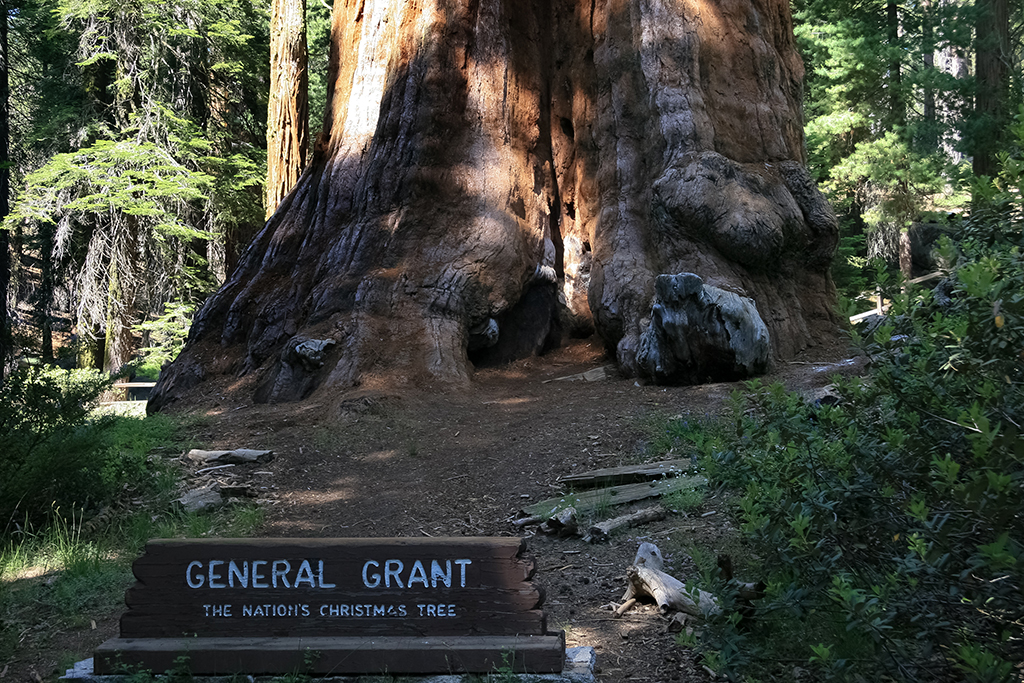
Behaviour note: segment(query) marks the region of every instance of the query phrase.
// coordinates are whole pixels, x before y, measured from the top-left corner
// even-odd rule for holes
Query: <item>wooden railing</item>
[[[889,304],[884,302],[880,290],[878,290],[875,295],[876,305],[875,309],[849,317],[850,324],[855,324],[865,319],[874,315],[881,315],[889,308]],[[907,284],[918,284],[943,277],[944,273],[938,271],[916,278],[909,280]]]

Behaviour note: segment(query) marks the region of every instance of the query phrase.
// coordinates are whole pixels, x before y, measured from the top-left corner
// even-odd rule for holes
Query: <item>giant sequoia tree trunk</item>
[[[752,298],[768,329],[775,357],[789,357],[834,331],[833,288],[826,270],[837,240],[835,218],[805,170],[800,104],[802,74],[786,0],[340,0],[335,0],[329,105],[314,161],[251,246],[234,275],[200,312],[184,353],[163,378],[149,407],[157,409],[212,373],[243,374],[256,379],[258,400],[300,399],[320,386],[343,387],[369,381],[465,381],[475,365],[499,363],[556,344],[562,335],[598,332],[625,371],[634,373],[640,336],[649,323],[656,276],[691,271],[707,283]]]

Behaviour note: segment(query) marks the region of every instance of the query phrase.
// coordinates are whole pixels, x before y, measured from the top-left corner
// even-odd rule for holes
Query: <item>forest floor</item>
[[[683,580],[696,571],[688,549],[697,547],[710,554],[743,552],[727,501],[709,491],[699,507],[614,535],[609,543],[590,546],[577,538],[561,539],[536,534],[535,527],[518,528],[511,523],[522,507],[560,494],[559,477],[594,469],[687,456],[658,450],[657,433],[673,415],[701,418],[725,412],[728,395],[743,384],[724,383],[689,387],[649,386],[614,374],[600,381],[560,379],[613,363],[596,340],[583,340],[541,357],[519,361],[507,367],[477,371],[470,386],[444,392],[363,387],[357,392],[280,405],[254,405],[228,380],[203,384],[183,412],[200,418],[197,440],[208,448],[273,449],[274,461],[219,470],[206,475],[224,482],[252,483],[265,505],[265,522],[257,535],[269,537],[527,536],[528,551],[537,561],[536,581],[545,588],[548,629],[565,629],[567,645],[595,647],[599,682],[712,680],[692,651],[680,646],[653,605],[641,605],[616,620],[605,606],[621,600],[626,585],[624,573],[642,540],[656,543],[667,556],[668,572]],[[813,396],[837,374],[857,373],[863,365],[841,346],[812,349],[794,361],[777,363],[768,379]],[[117,612],[83,637],[99,642],[116,632]],[[610,511],[610,517],[636,507]]]

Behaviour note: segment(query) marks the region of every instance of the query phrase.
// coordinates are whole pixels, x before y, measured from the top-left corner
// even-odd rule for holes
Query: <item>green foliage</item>
[[[938,680],[1009,681],[1024,653],[1024,420],[1024,202],[1018,189],[1023,179],[1024,113],[1013,130],[1017,144],[1004,152],[999,177],[977,184],[977,202],[955,239],[940,239],[939,252],[952,277],[935,291],[917,291],[880,271],[879,284],[893,305],[886,323],[862,337],[853,330],[853,340],[871,359],[867,378],[836,379],[837,406],[812,406],[780,386],[751,382],[732,396],[728,433],[705,459],[708,477],[743,493],[738,502],[741,529],[767,573],[767,594],[743,625],[731,618],[739,606],[729,585],[718,582],[724,616],[712,618],[700,647],[712,653],[721,672],[786,677],[773,663],[779,659],[801,660],[823,680]]]
[[[856,197],[859,191],[858,204],[868,207],[863,217],[869,227],[876,229],[886,223],[892,223],[897,230],[906,228],[921,210],[922,198],[939,192],[944,182],[940,174],[941,164],[937,158],[915,153],[906,141],[890,130],[878,138],[863,141],[857,144],[851,153],[830,169],[830,179],[824,186],[835,196]]]
[[[686,414],[658,421],[649,442],[649,448],[656,457],[679,457],[685,455],[704,454],[721,443],[722,432],[718,419],[706,414],[702,416]]]
[[[675,512],[689,512],[700,508],[703,503],[705,496],[705,491],[701,489],[690,489],[684,490],[676,491],[662,497],[662,506]]]
[[[857,339],[871,359],[870,377],[837,381],[840,405],[814,407],[779,386],[752,382],[734,395],[730,442],[708,461],[709,476],[744,491],[740,502],[742,528],[771,572],[768,595],[758,607],[754,632],[741,632],[721,619],[716,625],[717,650],[742,638],[747,655],[772,649],[775,656],[803,657],[826,678],[887,677],[904,680],[962,675],[972,680],[1007,680],[1010,663],[1024,657],[1024,562],[1024,518],[1021,493],[1024,482],[1024,364],[1024,266],[1020,229],[985,243],[968,235],[980,227],[974,223],[962,241],[949,299],[938,303],[930,293],[890,291],[894,315],[868,339]],[[741,658],[725,658],[726,669],[743,667]],[[942,249],[951,253],[956,247],[947,240]]]
[[[156,378],[163,367],[172,362],[184,346],[196,307],[195,305],[179,301],[165,304],[164,314],[139,325],[136,329],[146,334],[148,339],[148,345],[140,350],[140,363],[136,374]]]
[[[32,368],[11,376],[6,380],[0,403],[0,469],[4,474],[0,487],[0,516],[6,528],[20,516],[34,517],[47,512],[53,503],[67,508],[102,487],[100,471],[89,455],[101,442],[102,432],[111,425],[108,420],[90,418],[90,411],[102,391],[109,387],[111,380],[95,371],[72,371]]]
[[[331,31],[331,10],[325,3],[311,2],[307,4],[307,35],[309,83],[308,87],[309,101],[309,130],[314,141],[323,125],[326,107]]]
[[[870,261],[866,255],[865,237],[858,221],[856,227],[851,228],[852,220],[846,220],[840,224],[840,238],[831,267],[831,274],[841,301],[853,302],[854,309],[847,315],[852,315],[870,309],[869,300],[863,295],[870,289],[869,269]]]
[[[5,472],[0,487],[0,514],[5,534],[16,527],[26,529],[54,516],[54,509],[68,510],[88,506],[95,509],[110,502],[127,487],[143,491],[158,478],[146,456],[149,450],[170,440],[175,430],[174,424],[164,415],[143,419],[102,416],[92,410],[100,394],[111,385],[111,379],[95,371],[66,371],[54,368],[33,368],[12,375],[6,381],[0,403],[0,471]]]
[[[856,299],[866,256],[881,257],[892,263],[898,259],[898,234],[952,190],[965,125],[972,117],[972,78],[952,74],[973,41],[971,7],[954,3],[937,3],[915,6],[878,0],[856,3],[839,0],[798,0],[793,6],[797,40],[807,68],[804,105],[809,166],[844,222],[843,241],[834,274],[844,297]]]
[[[68,306],[79,338],[105,339],[106,367],[113,370],[128,361],[135,345],[130,328],[171,301],[193,303],[208,295],[249,234],[264,221],[261,198],[265,161],[267,6],[253,0],[193,0],[171,3],[148,0],[127,4],[104,0],[83,3],[63,1],[46,4],[27,3],[15,21],[15,51],[24,64],[12,104],[28,123],[15,128],[18,170],[25,183],[4,226],[40,259],[42,284],[37,290],[36,312],[44,319],[55,305]]]

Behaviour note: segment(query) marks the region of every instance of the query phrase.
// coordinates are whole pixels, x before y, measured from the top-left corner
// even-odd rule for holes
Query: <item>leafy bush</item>
[[[799,659],[824,679],[1008,681],[1015,662],[1024,661],[1024,327],[1024,244],[1015,206],[1003,211],[978,212],[964,225],[959,242],[943,241],[944,258],[955,265],[943,295],[902,290],[900,282],[883,282],[894,305],[885,323],[868,338],[853,337],[870,359],[869,376],[836,381],[840,402],[834,406],[813,406],[778,386],[751,382],[733,396],[729,438],[706,462],[711,478],[744,491],[738,503],[743,530],[769,574],[767,597],[759,603],[749,630],[741,630],[734,617],[713,623],[705,643],[724,672],[771,670],[770,660]],[[1002,196],[1003,205],[1019,200]]]
[[[92,370],[67,371],[56,368],[34,368],[12,375],[5,383],[0,401],[0,518],[5,532],[25,520],[33,523],[47,517],[55,509],[67,510],[105,503],[122,490],[126,482],[136,486],[147,481],[147,453],[158,441],[169,437],[174,428],[167,419],[147,420],[101,416],[93,412],[98,396],[112,384],[108,376]]]
[[[95,470],[89,454],[100,444],[100,435],[110,421],[90,419],[90,412],[101,392],[110,386],[110,379],[96,371],[66,371],[54,368],[33,368],[8,377],[0,402],[0,494],[0,517],[7,528],[15,517],[28,516],[33,517],[50,509],[53,503],[59,505],[81,499],[97,484],[89,474]]]

